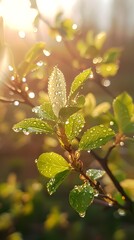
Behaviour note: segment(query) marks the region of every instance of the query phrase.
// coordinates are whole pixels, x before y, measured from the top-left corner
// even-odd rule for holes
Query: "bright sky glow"
[[[30,1],[28,0],[2,0],[0,3],[0,14],[3,18],[4,19],[4,23],[10,27],[10,28],[18,30],[28,31],[33,29],[32,23],[34,19],[37,14],[37,12],[35,9],[31,9],[30,6]]]
[[[64,15],[64,16],[69,17],[71,17],[74,5],[76,4],[77,0],[36,0],[38,7],[40,11],[49,21],[53,21],[54,19],[54,18],[59,11],[63,11]]]

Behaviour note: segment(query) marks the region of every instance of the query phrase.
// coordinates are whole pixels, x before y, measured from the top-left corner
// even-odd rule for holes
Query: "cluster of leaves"
[[[80,56],[86,59],[90,59],[92,60],[94,65],[95,65],[95,71],[100,75],[105,78],[110,77],[116,75],[116,74],[118,70],[118,62],[121,51],[121,49],[119,48],[111,48],[102,53],[102,50],[103,46],[106,40],[106,33],[104,32],[98,33],[95,37],[93,31],[89,31],[86,36],[85,39],[86,40],[79,40],[77,44],[77,48],[80,54]]]
[[[39,60],[45,49],[45,44],[42,42],[35,44],[28,52],[21,63],[16,67],[11,53],[7,46],[2,42],[0,46],[1,48],[2,59],[8,55],[7,67],[9,68],[8,79],[10,83],[5,83],[9,90],[21,97],[20,101],[33,107],[32,111],[38,116],[35,118],[27,118],[16,124],[13,128],[15,132],[23,132],[26,136],[30,133],[41,134],[48,134],[57,138],[62,147],[67,155],[64,157],[54,152],[48,152],[41,154],[36,161],[39,172],[44,176],[50,179],[47,185],[48,194],[53,194],[71,172],[76,170],[83,184],[74,186],[69,195],[69,201],[71,206],[78,212],[80,216],[84,217],[88,206],[97,199],[111,205],[111,203],[119,207],[126,208],[125,203],[130,207],[131,201],[110,171],[106,163],[110,153],[111,149],[119,145],[123,145],[125,140],[133,140],[132,135],[134,128],[134,107],[132,98],[125,92],[116,97],[112,102],[113,111],[109,112],[111,105],[106,101],[96,106],[95,97],[90,93],[86,96],[80,95],[80,90],[86,82],[94,78],[97,82],[103,80],[116,74],[118,69],[118,60],[122,49],[112,48],[103,52],[103,46],[107,36],[103,32],[95,36],[91,31],[86,34],[85,40],[78,40],[75,48],[76,52],[69,51],[72,55],[72,62],[76,61],[76,57],[79,53],[78,61],[74,64],[78,71],[81,61],[85,63],[84,68],[85,70],[77,75],[72,82],[69,93],[67,95],[66,82],[63,73],[55,66],[49,78],[48,85],[48,100],[46,100],[40,105],[35,107],[29,100],[28,87],[26,78],[30,75],[33,79],[36,72],[36,77],[43,78],[44,68],[44,62]],[[55,37],[58,33],[63,39],[66,46],[67,40],[73,39],[76,32],[72,20],[68,19],[63,19],[60,12],[56,17],[54,26],[51,26],[39,13],[38,18],[43,19]],[[105,194],[98,180],[104,175],[105,171],[108,173],[116,187],[122,195],[123,199],[122,207],[113,199]],[[81,159],[83,151],[90,153],[97,158],[103,169],[90,169],[84,170],[84,163]],[[95,118],[106,113],[105,122],[101,121],[99,125],[89,127],[87,116],[91,116]],[[104,158],[97,157],[95,150],[100,150],[105,144],[110,146]],[[8,99],[1,99],[1,101],[8,101]]]
[[[83,217],[88,207],[94,200],[97,196],[97,199],[102,192],[98,185],[97,180],[105,174],[104,170],[90,169],[84,173],[83,168],[83,164],[80,158],[82,151],[91,151],[100,148],[109,142],[112,144],[118,145],[127,138],[126,134],[132,132],[134,123],[133,119],[134,113],[134,109],[132,99],[126,92],[118,96],[113,102],[114,115],[110,114],[111,118],[104,126],[103,124],[92,127],[84,131],[85,120],[84,116],[85,98],[79,94],[80,89],[85,82],[89,80],[93,70],[87,69],[78,75],[77,75],[71,85],[68,98],[66,92],[66,82],[63,73],[55,66],[49,78],[48,87],[48,91],[49,101],[44,102],[43,105],[39,106],[33,108],[33,112],[37,114],[39,118],[32,118],[26,119],[14,125],[13,129],[17,132],[23,132],[27,135],[30,133],[42,134],[41,133],[56,135],[62,147],[67,153],[67,160],[58,154],[53,152],[42,153],[36,161],[39,172],[44,176],[50,179],[47,185],[48,194],[53,194],[70,173],[75,170],[82,176],[82,185],[74,186],[69,195],[69,201],[72,207]],[[111,120],[114,125],[113,130],[110,126]],[[73,142],[75,139],[77,142],[74,149]],[[114,138],[113,143],[111,140]]]

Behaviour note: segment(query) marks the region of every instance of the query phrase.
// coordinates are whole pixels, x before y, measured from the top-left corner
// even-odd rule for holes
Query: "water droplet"
[[[84,212],[80,213],[79,212],[79,216],[83,218],[84,218],[86,213]]]
[[[68,119],[65,123],[65,124],[69,124],[69,123]]]
[[[78,26],[76,26],[78,25],[74,23],[72,26],[72,29],[75,30],[76,30]]]
[[[30,96],[28,97],[32,99],[35,98],[35,93],[33,92],[29,92],[28,96]]]
[[[14,69],[10,64],[8,67],[9,71],[13,71]]]
[[[23,84],[24,83],[26,82],[26,78],[24,76],[22,79]]]
[[[98,197],[99,193],[96,189],[94,192],[94,196],[97,197]]]
[[[19,106],[19,104],[20,104],[18,100],[15,100],[14,103],[15,106]]]
[[[102,82],[102,85],[105,87],[109,87],[111,83],[112,82],[108,79],[104,79]]]
[[[114,124],[114,122],[112,121],[110,121],[110,126],[113,126]]]
[[[20,38],[24,39],[26,37],[26,33],[23,31],[19,31],[18,34]]]
[[[56,40],[57,42],[61,42],[62,40],[62,36],[60,35],[56,35]]]
[[[25,91],[28,91],[29,89],[29,87],[27,85],[25,88]]]
[[[43,52],[46,57],[49,57],[51,54],[48,50],[44,49]]]
[[[10,79],[12,80],[10,81],[12,81],[16,80],[15,79],[14,75],[13,77],[12,75]]]
[[[19,132],[19,129],[17,128],[13,128],[14,132]]]
[[[38,66],[39,66],[39,67],[44,65],[43,61],[39,61],[35,64]]]
[[[23,130],[23,132],[26,136],[30,134],[29,133],[27,130]]]
[[[90,74],[90,79],[93,79],[94,77],[93,73]]]
[[[125,216],[126,214],[125,210],[121,209],[118,209],[118,214],[121,216]]]
[[[112,204],[114,203],[110,202],[107,204],[111,207],[114,205]]]
[[[124,146],[124,142],[122,140],[120,143],[120,146]]]
[[[104,126],[105,125],[101,124],[100,127],[103,128]]]
[[[35,159],[35,163],[37,163],[37,161],[39,160]]]

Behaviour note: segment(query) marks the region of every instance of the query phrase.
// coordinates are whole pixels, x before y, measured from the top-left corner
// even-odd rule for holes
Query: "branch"
[[[127,205],[127,208],[131,210],[132,212],[132,202],[131,200],[126,193],[120,184],[112,173],[108,166],[107,167],[107,162],[106,157],[107,155],[107,159],[108,157],[114,147],[113,147],[109,150],[108,151],[108,152],[105,157],[103,158],[99,157],[94,151],[91,151],[90,154],[99,162],[102,167],[106,172],[109,177],[112,181],[117,190],[121,193],[122,197],[124,197],[125,200]]]

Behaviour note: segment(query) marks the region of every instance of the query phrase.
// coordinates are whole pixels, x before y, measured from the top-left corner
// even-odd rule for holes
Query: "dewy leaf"
[[[45,43],[43,42],[39,42],[35,44],[34,44],[25,56],[24,60],[21,62],[18,68],[18,73],[19,71],[20,76],[24,77],[25,76],[31,71],[34,69],[35,69],[35,63],[38,59],[40,55],[43,55],[43,51],[45,47]]]
[[[62,118],[60,119],[64,121],[68,119],[71,115],[80,110],[80,108],[76,106],[66,106],[68,107],[61,108],[60,112],[59,113],[59,117]]]
[[[69,170],[65,170],[65,171],[59,173],[54,176],[56,177],[51,178],[49,182],[47,184],[47,189],[49,194],[52,195],[62,183],[67,176],[68,176],[70,171]]]
[[[80,141],[79,146],[80,150],[89,150],[93,149],[98,148],[105,144],[115,135],[114,131],[110,128],[107,127],[103,125],[97,125],[99,126],[95,126],[86,131],[83,135]]]
[[[88,184],[82,184],[84,185],[75,186],[73,190],[70,192],[69,196],[69,200],[70,204],[72,207],[73,208],[78,212],[81,217],[84,217],[85,215],[85,213],[89,205],[93,202],[94,196],[94,189]]]
[[[44,133],[52,133],[53,131],[52,127],[45,122],[40,119],[34,118],[28,118],[30,119],[25,119],[18,123],[13,126],[13,130],[16,132],[22,132],[26,135],[28,135],[30,133],[37,133],[35,134],[41,133],[39,134]]]
[[[62,72],[56,67],[54,67],[54,69],[52,73],[49,78],[48,87],[48,93],[54,114],[58,117],[60,109],[64,107],[65,107],[66,103],[66,84],[64,76]]]
[[[84,126],[85,122],[84,118],[82,114],[83,113],[76,113],[72,115],[67,119],[67,121],[65,123],[65,132],[69,140],[73,140],[74,138],[78,136]]]
[[[81,88],[82,86],[87,79],[89,78],[92,73],[91,68],[84,70],[83,72],[76,76],[71,86],[71,88],[69,96],[70,96],[75,93],[75,92],[79,90],[80,86]]]
[[[34,107],[32,110],[34,113],[38,114],[39,117],[43,119],[49,120],[56,121],[57,118],[56,117],[52,109],[52,106],[50,102],[45,102],[43,105]]]
[[[122,132],[126,132],[127,128],[130,124],[131,118],[133,114],[133,110],[134,110],[132,98],[131,99],[130,95],[125,92],[121,94],[117,97],[115,99],[113,102],[113,106],[115,118],[117,122],[119,129]]]
[[[53,152],[49,152],[51,153],[45,153],[41,154],[36,162],[37,162],[37,166],[40,173],[44,176],[48,178],[52,178],[56,176],[55,175],[66,170],[69,170],[70,168],[70,167],[66,160],[60,155]]]
[[[90,177],[91,179],[96,180],[102,177],[105,173],[105,171],[96,169],[90,169],[86,171],[86,175]]]

